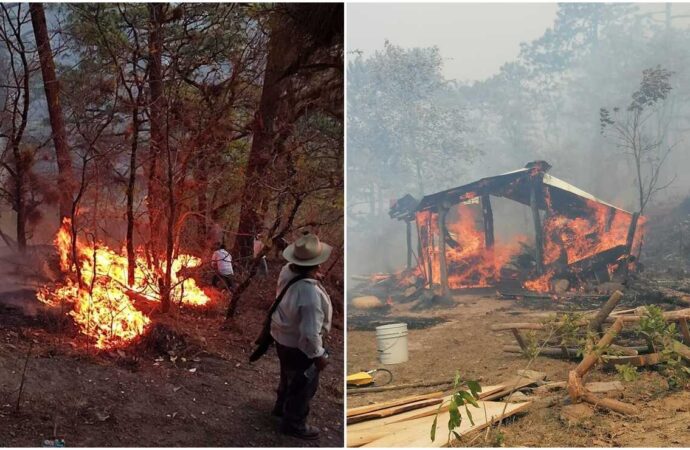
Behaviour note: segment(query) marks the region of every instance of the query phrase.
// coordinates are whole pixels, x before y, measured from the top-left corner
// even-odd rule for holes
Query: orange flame
[[[122,346],[145,332],[150,320],[146,315],[137,310],[129,295],[135,295],[151,301],[160,301],[160,294],[157,289],[157,274],[163,273],[165,262],[159,262],[160,267],[148,267],[146,259],[139,255],[136,257],[135,278],[133,286],[128,286],[127,265],[127,258],[115,252],[100,242],[90,245],[86,245],[78,240],[76,245],[77,261],[72,262],[72,242],[70,230],[71,222],[66,217],[54,240],[59,254],[61,270],[69,275],[65,284],[59,287],[43,286],[36,295],[40,301],[53,306],[65,303],[72,305],[70,315],[78,326],[81,333],[93,339],[97,348],[102,349]],[[179,255],[173,261],[171,298],[188,305],[204,305],[210,301],[209,297],[198,287],[193,279],[180,277],[178,273],[183,269],[201,265],[201,259],[187,255]],[[81,275],[81,284],[77,278],[75,264],[79,264]]]
[[[477,225],[476,212],[468,205],[459,204],[456,210],[458,215],[456,221],[447,224],[449,234],[457,243],[457,247],[447,246],[446,250],[448,265],[448,273],[449,287],[454,288],[481,287],[487,287],[499,280],[501,268],[507,265],[513,256],[518,253],[520,248],[518,242],[522,239],[518,237],[510,244],[494,243],[493,248],[486,248],[484,232],[479,230]]]
[[[560,261],[569,265],[620,245],[625,245],[632,215],[587,199],[588,214],[575,218],[554,214],[547,216],[544,222],[544,260],[545,266]],[[544,292],[550,290],[550,282],[555,274],[555,270],[551,270],[536,279],[522,283],[524,287],[533,291]],[[633,247],[639,246],[643,233],[644,218],[640,217]],[[547,195],[546,200],[550,210],[550,200]],[[610,274],[614,267],[607,267]]]
[[[453,289],[475,287],[486,287],[497,281],[500,277],[501,268],[507,265],[513,256],[518,253],[520,248],[519,243],[523,238],[518,236],[511,244],[504,244],[495,242],[493,248],[486,248],[484,234],[477,225],[476,211],[469,205],[459,204],[454,210],[456,219],[452,222],[450,214],[447,218],[446,226],[451,239],[456,245],[450,245],[447,239],[446,246],[446,256],[449,287]],[[428,211],[422,211],[417,214],[417,222],[422,244],[423,257],[420,263],[420,271],[428,279],[430,269],[432,283],[440,284],[440,242],[438,220],[438,215]]]

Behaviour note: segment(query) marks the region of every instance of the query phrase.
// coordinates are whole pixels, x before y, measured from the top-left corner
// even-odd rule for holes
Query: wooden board
[[[380,427],[408,420],[434,415],[439,410],[438,405],[434,405],[383,418],[371,420],[347,426],[348,432],[353,431],[362,431],[367,429]],[[505,385],[501,385],[487,386],[483,387],[483,391],[479,395],[481,399],[486,396],[505,389]],[[443,398],[443,405],[441,409],[442,412],[447,411],[448,405],[451,397],[450,395]]]
[[[353,416],[347,418],[347,424],[349,425],[371,420],[381,418],[387,417],[422,408],[433,406],[439,407],[437,406],[442,403],[443,399],[441,398],[431,398],[433,399],[421,400],[416,402],[408,403],[384,409],[374,411],[364,414]]]
[[[433,392],[433,393],[410,396],[390,401],[372,404],[359,407],[349,408],[347,411],[347,418],[362,414],[366,414],[375,411],[390,408],[397,406],[419,401],[439,398],[443,397],[443,391]]]
[[[436,440],[432,442],[430,436],[431,429],[435,416],[430,416],[402,422],[375,430],[370,430],[366,433],[355,433],[352,437],[353,441],[367,440],[360,445],[367,447],[411,447],[434,448],[447,446],[447,423],[449,419],[449,412],[444,412],[439,415],[436,427]],[[461,425],[455,431],[462,435],[485,427],[492,423],[525,409],[532,402],[527,402],[516,404],[508,404],[501,402],[489,402],[479,401],[479,408],[469,406],[474,422],[473,426],[464,407],[460,409],[462,420]],[[348,430],[348,446],[351,440]]]
[[[486,400],[494,400],[499,399],[511,393],[511,392],[536,383],[541,380],[532,379],[520,376],[517,376],[507,381],[502,383],[504,385],[504,389],[494,392],[480,398]]]

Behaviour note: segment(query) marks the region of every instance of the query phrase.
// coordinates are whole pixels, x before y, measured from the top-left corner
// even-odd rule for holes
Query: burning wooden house
[[[444,294],[451,289],[494,286],[503,281],[517,280],[524,288],[535,291],[550,291],[554,280],[567,280],[567,285],[574,286],[586,280],[606,281],[626,274],[634,265],[641,243],[643,221],[638,215],[609,204],[578,188],[547,173],[551,167],[545,160],[528,163],[524,168],[496,176],[484,178],[471,183],[426,196],[419,201],[407,194],[390,207],[389,216],[407,223],[408,269],[415,271],[428,287],[440,286]],[[494,221],[491,196],[505,198],[528,206],[531,210],[534,232],[533,245],[526,238],[518,237],[507,243],[497,243],[494,237]],[[416,264],[413,265],[412,222],[416,223],[417,239]]]

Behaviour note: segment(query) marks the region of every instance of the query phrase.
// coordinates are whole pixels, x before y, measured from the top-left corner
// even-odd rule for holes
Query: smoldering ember
[[[319,445],[337,447],[343,444],[342,396],[343,342],[342,274],[343,262],[343,5],[337,4],[83,3],[77,4],[3,3],[0,7],[0,293],[0,446],[217,446],[303,446],[307,437]],[[330,333],[321,340],[331,363],[313,375],[327,387],[318,390],[308,417],[276,418],[295,405],[276,396],[285,360],[272,349],[259,362],[248,362],[276,296],[279,274],[284,284],[291,277],[283,251],[313,235],[333,247],[329,258],[308,276],[318,277],[334,311]]]
[[[348,6],[347,149],[347,445],[354,447],[684,447],[690,440],[690,249],[687,238],[690,231],[690,102],[690,6],[678,4],[522,3],[515,4],[357,5]]]

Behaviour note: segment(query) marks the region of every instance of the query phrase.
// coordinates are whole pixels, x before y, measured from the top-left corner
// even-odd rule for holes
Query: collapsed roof
[[[551,175],[545,173],[551,166],[543,161],[536,161],[527,164],[525,168],[520,169],[499,175],[485,178],[460,186],[425,196],[418,202],[408,194],[397,201],[390,207],[389,216],[400,220],[412,219],[415,212],[434,210],[443,202],[450,204],[457,204],[471,199],[488,195],[506,198],[529,206],[531,185],[535,172],[542,172],[543,178],[544,196],[537,198],[537,207],[544,211],[547,207],[545,199],[550,197],[552,210],[569,217],[576,217],[587,213],[588,207],[587,202],[592,201],[610,208],[616,211],[631,215],[632,213],[603,201],[567,182]]]

